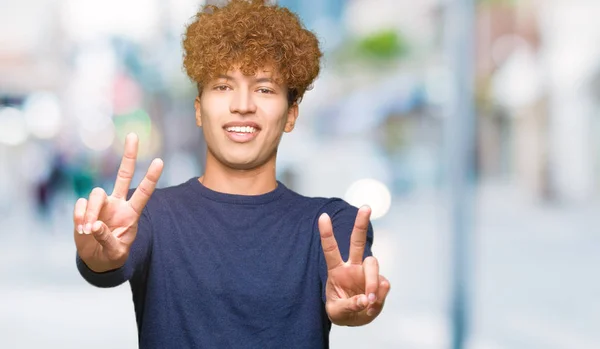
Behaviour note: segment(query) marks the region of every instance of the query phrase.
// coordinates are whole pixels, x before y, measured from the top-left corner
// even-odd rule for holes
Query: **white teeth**
[[[256,132],[256,129],[254,127],[246,126],[235,126],[231,127],[228,127],[226,130],[230,132],[243,133],[252,133]]]

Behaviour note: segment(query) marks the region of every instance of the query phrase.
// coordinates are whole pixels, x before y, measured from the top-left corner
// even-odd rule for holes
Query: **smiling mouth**
[[[249,126],[234,126],[230,127],[226,127],[225,130],[229,132],[237,133],[250,134],[256,133],[258,131],[255,127]]]
[[[257,128],[252,126],[231,126],[227,127],[223,127],[228,138],[232,141],[236,143],[245,143],[250,142],[255,139],[260,131],[261,130]]]

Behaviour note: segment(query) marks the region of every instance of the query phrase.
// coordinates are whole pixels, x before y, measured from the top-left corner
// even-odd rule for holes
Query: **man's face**
[[[287,97],[287,87],[275,83],[273,71],[259,70],[255,76],[245,76],[237,68],[205,84],[202,89],[201,96],[196,99],[195,103],[197,124],[202,127],[209,153],[221,163],[233,169],[246,170],[257,168],[274,159],[283,132],[291,132],[299,111],[296,104],[289,107]]]

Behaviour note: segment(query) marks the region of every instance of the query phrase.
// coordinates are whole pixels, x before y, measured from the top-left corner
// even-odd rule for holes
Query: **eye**
[[[274,91],[270,89],[266,88],[259,88],[257,91],[261,93],[272,94],[274,93]]]
[[[217,91],[226,91],[230,89],[229,86],[225,85],[218,85],[213,88],[213,89]]]

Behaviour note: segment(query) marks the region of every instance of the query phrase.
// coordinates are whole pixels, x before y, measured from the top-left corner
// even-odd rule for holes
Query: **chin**
[[[229,159],[224,159],[223,164],[228,167],[235,170],[245,171],[254,169],[259,167],[265,163],[257,160],[259,159],[227,158]]]
[[[254,163],[229,163],[227,164],[226,164],[229,168],[240,171],[247,171],[252,170],[261,166]]]
[[[240,152],[234,151],[232,152],[211,152],[214,160],[215,160],[223,166],[233,170],[246,171],[253,170],[261,167],[268,163],[276,157],[276,151],[270,156],[260,156],[260,154],[251,154],[247,151],[242,151]]]

